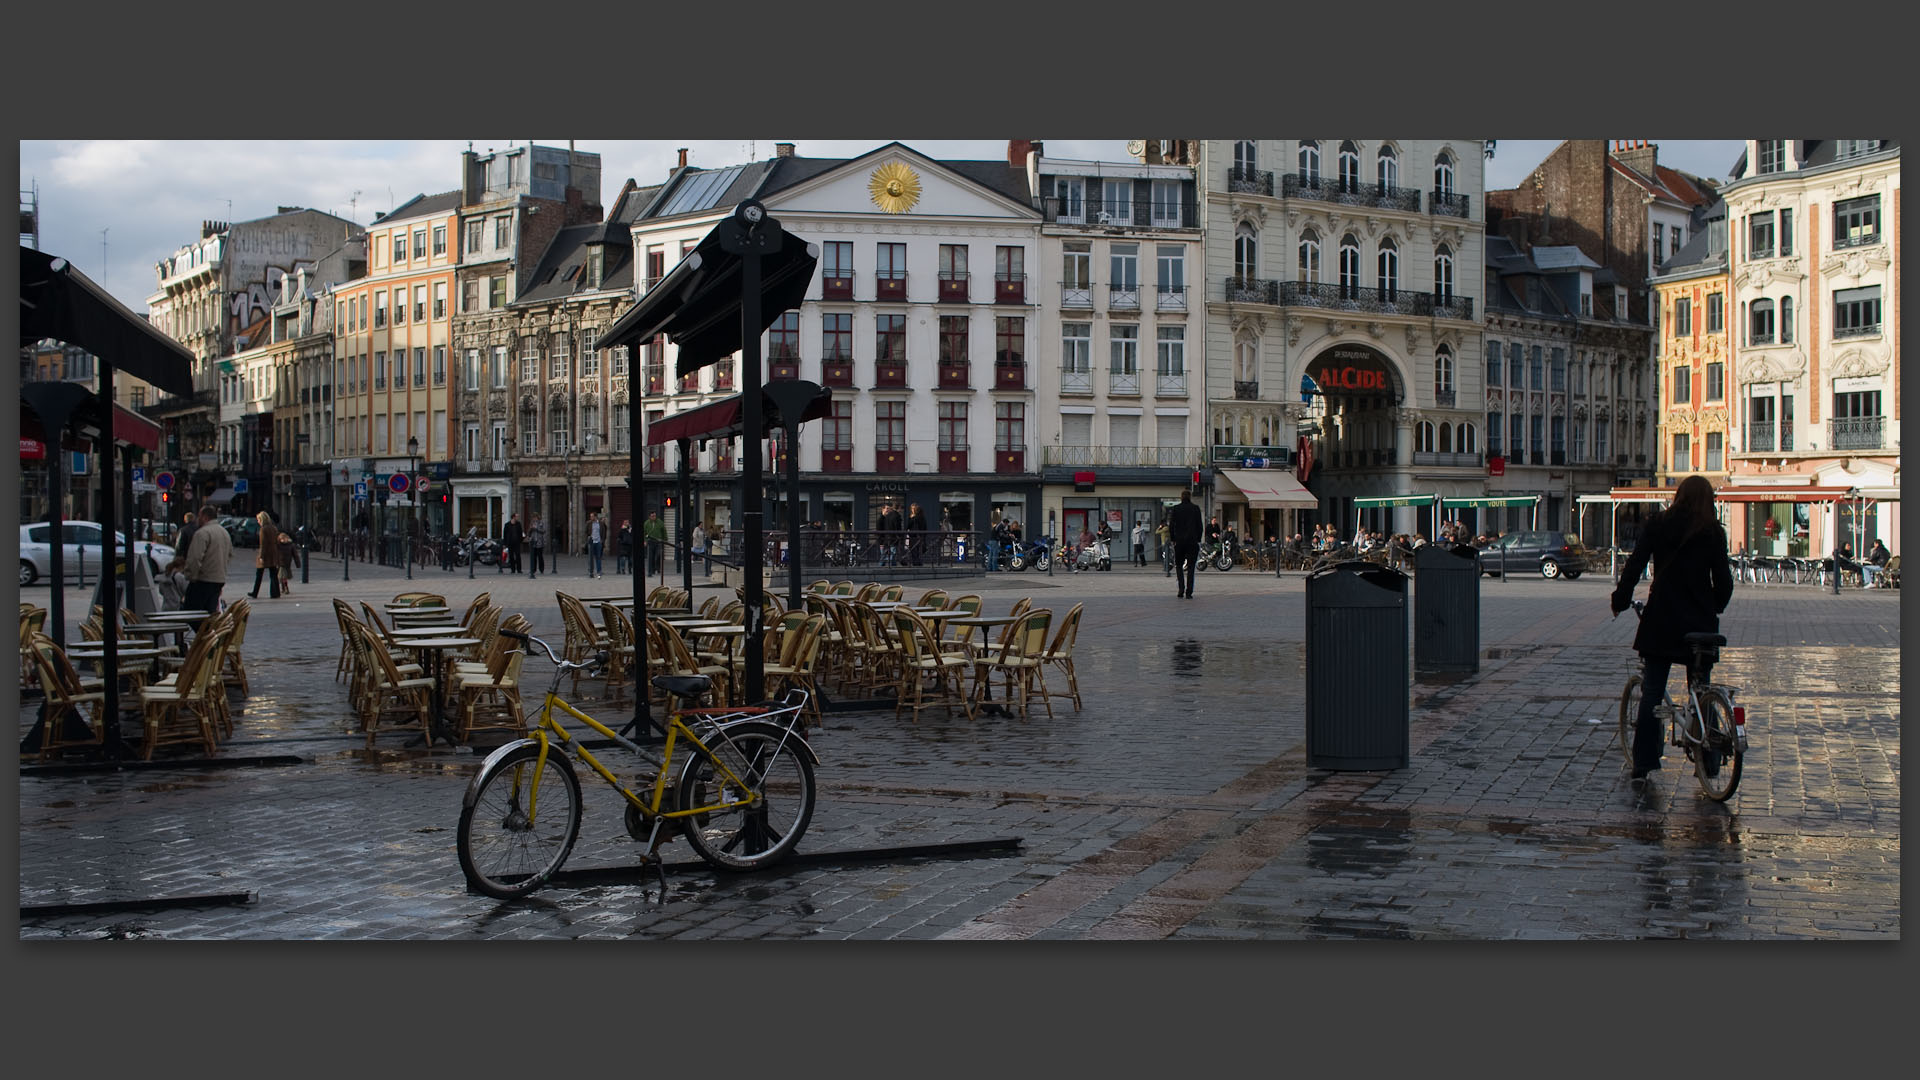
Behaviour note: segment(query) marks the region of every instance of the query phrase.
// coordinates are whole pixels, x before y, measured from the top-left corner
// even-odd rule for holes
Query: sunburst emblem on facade
[[[869,186],[873,202],[883,211],[889,213],[903,213],[909,211],[916,203],[920,194],[920,181],[912,169],[902,162],[890,162],[877,167],[871,176]]]

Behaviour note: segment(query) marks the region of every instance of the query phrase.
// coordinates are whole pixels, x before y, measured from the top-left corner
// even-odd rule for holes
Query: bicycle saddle
[[[712,683],[711,677],[704,675],[663,675],[654,677],[651,681],[652,685],[666,692],[682,698],[697,698],[703,696],[710,690]]]
[[[1718,647],[1727,644],[1727,640],[1723,635],[1708,633],[1689,633],[1683,636],[1683,642],[1690,647],[1701,647],[1705,646]]]

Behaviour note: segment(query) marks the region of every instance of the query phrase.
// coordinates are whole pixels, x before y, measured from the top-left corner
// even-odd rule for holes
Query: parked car
[[[1590,553],[1577,535],[1557,530],[1529,530],[1511,532],[1478,551],[1479,569],[1485,575],[1499,575],[1503,566],[1508,573],[1538,573],[1545,578],[1577,579],[1587,568]]]
[[[257,547],[259,542],[259,522],[251,516],[221,516],[215,521],[227,530],[235,547]]]
[[[91,575],[97,575],[100,567],[100,547],[102,530],[98,522],[66,521],[62,523],[64,575],[75,578],[79,576],[82,563],[81,546],[85,548],[85,564]],[[42,523],[20,525],[20,585],[24,587],[51,574],[51,525]],[[175,549],[166,545],[135,540],[136,554],[150,556],[154,572],[175,560]],[[114,546],[116,552],[124,552],[125,536],[117,531]]]

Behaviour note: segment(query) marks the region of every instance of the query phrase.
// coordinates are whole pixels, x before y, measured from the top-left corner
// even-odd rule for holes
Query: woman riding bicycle
[[[1643,658],[1643,684],[1634,735],[1631,779],[1639,782],[1659,767],[1665,739],[1654,709],[1664,698],[1671,665],[1689,663],[1684,638],[1687,633],[1718,633],[1718,616],[1731,601],[1734,585],[1729,567],[1727,533],[1715,518],[1713,487],[1703,476],[1693,475],[1681,480],[1670,507],[1653,515],[1643,529],[1609,602],[1614,617],[1631,606],[1634,588],[1651,559],[1655,574],[1633,647]]]

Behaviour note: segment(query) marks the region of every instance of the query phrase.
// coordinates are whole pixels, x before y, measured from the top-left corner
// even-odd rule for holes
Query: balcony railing
[[[1450,216],[1464,218],[1470,217],[1468,196],[1434,188],[1429,194],[1429,212],[1436,216]]]
[[[1138,371],[1109,371],[1109,394],[1116,395],[1132,395],[1136,396],[1140,394],[1140,377]]]
[[[944,361],[938,365],[937,376],[937,387],[944,389],[966,389],[970,387],[969,366],[965,361],[956,362]]]
[[[853,386],[853,363],[851,358],[825,358],[822,363],[822,384],[826,386],[849,388]]]
[[[1456,392],[1453,388],[1446,389],[1435,389],[1434,394],[1436,407],[1451,408],[1456,405]]]
[[[995,473],[1003,475],[1017,475],[1025,472],[1025,466],[1024,462],[1025,454],[1024,450],[1017,449],[996,448],[994,455]]]
[[[1747,424],[1746,441],[1746,451],[1753,453],[1766,453],[1775,451],[1775,435],[1776,427],[1773,422],[1755,422]]]
[[[1274,192],[1272,172],[1236,167],[1229,168],[1227,181],[1229,192],[1257,194],[1271,196]]]
[[[963,474],[969,471],[968,466],[968,452],[966,448],[943,448],[938,451],[937,471],[946,474]]]
[[[821,459],[821,471],[845,473],[851,472],[853,468],[853,456],[851,447],[836,447],[834,448],[823,448]]]
[[[1343,183],[1323,175],[1310,178],[1294,173],[1283,177],[1283,196],[1306,198],[1346,205],[1393,209],[1416,213],[1420,210],[1421,193],[1416,189],[1353,182]]]
[[[1480,467],[1483,463],[1483,459],[1479,453],[1416,451],[1412,454],[1414,466]]]
[[[1114,284],[1109,286],[1109,310],[1140,310],[1140,289],[1137,283],[1129,285],[1125,284]]]
[[[1281,281],[1269,279],[1245,278],[1234,276],[1224,280],[1224,299],[1231,303],[1257,303],[1277,306],[1280,302]]]
[[[1775,335],[1771,332],[1765,333],[1754,333],[1749,335],[1749,345],[1772,345],[1775,341]]]
[[[822,277],[822,298],[826,300],[852,300],[854,289],[854,274],[850,272],[835,272]]]
[[[1747,256],[1748,259],[1756,259],[1771,258],[1774,253],[1774,246],[1770,243],[1763,246],[1751,246]]]
[[[1867,336],[1876,336],[1882,331],[1878,322],[1870,324],[1845,327],[1837,327],[1833,330],[1832,337],[1836,340],[1848,338]]]
[[[877,275],[876,280],[876,301],[889,302],[902,302],[906,300],[907,275],[903,270]]]
[[[1302,306],[1368,313],[1431,316],[1437,314],[1433,294],[1399,289],[1392,290],[1321,282],[1286,281],[1279,283],[1279,303],[1288,306]],[[1472,302],[1469,298],[1453,297],[1445,309],[1446,317],[1471,318]]]
[[[1093,304],[1091,282],[1062,281],[1062,307],[1090,308]]]
[[[1025,369],[1024,363],[1012,363],[996,362],[994,368],[994,390],[1018,390],[1026,388]]]
[[[1444,294],[1433,295],[1431,315],[1437,318],[1449,318],[1467,321],[1473,321],[1473,299],[1466,297],[1461,297],[1450,293]]]
[[[1830,448],[1835,450],[1880,449],[1883,445],[1883,417],[1879,416],[1834,418],[1830,420]]]
[[[1026,303],[1025,294],[1026,274],[995,273],[995,303],[1022,305]]]
[[[1258,381],[1234,381],[1233,386],[1233,399],[1238,400],[1258,400]]]
[[[1184,311],[1188,309],[1185,285],[1160,286],[1156,291],[1156,310],[1165,311]]]
[[[1155,380],[1156,396],[1163,397],[1183,397],[1187,395],[1187,378],[1185,373],[1179,374],[1157,374]]]
[[[938,300],[944,303],[970,303],[970,278],[966,272],[942,271],[939,273]]]
[[[1061,373],[1061,392],[1072,394],[1089,394],[1093,392],[1093,379],[1090,371],[1085,370],[1063,369]]]
[[[1205,449],[1197,447],[1083,446],[1043,446],[1042,463],[1046,466],[1064,466],[1180,468],[1187,469],[1208,464]],[[1278,450],[1284,454],[1284,448],[1267,448]]]
[[[1864,232],[1858,235],[1848,236],[1837,235],[1833,238],[1831,246],[1835,249],[1841,249],[1876,244],[1880,242],[1880,232],[1876,231]]]
[[[906,365],[904,361],[885,362],[877,361],[875,367],[875,386],[880,387],[906,387]]]

